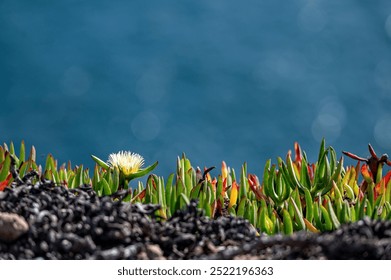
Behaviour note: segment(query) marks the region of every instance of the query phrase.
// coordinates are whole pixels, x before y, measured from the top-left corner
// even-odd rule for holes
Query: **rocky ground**
[[[166,222],[160,222],[154,215],[159,206],[153,205],[132,205],[107,197],[98,197],[92,189],[88,186],[70,190],[61,186],[54,186],[50,181],[37,185],[23,185],[0,192],[0,259],[391,259],[391,222],[364,220],[344,226],[335,231],[321,234],[313,234],[302,232],[287,236],[257,236],[253,227],[245,219],[229,217],[220,217],[214,220],[205,217],[196,207],[196,202],[192,201],[188,208],[178,212]]]

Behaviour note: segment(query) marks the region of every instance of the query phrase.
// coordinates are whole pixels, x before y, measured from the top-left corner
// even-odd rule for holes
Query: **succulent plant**
[[[213,178],[211,174],[215,167],[194,168],[185,154],[177,158],[176,171],[166,178],[151,173],[144,182],[140,180],[131,188],[130,182],[153,171],[158,162],[143,169],[144,159],[138,154],[127,152],[121,152],[110,154],[106,162],[92,155],[95,164],[94,171],[91,178],[88,169],[83,169],[83,165],[72,167],[70,162],[60,166],[51,154],[47,156],[44,168],[36,163],[35,148],[31,147],[29,156],[26,158],[24,141],[21,145],[17,155],[13,144],[0,146],[0,191],[13,186],[13,182],[18,180],[34,184],[37,180],[49,180],[57,184],[73,188],[83,185],[91,185],[99,196],[109,195],[116,200],[118,191],[127,190],[121,199],[130,203],[147,203],[160,204],[159,216],[163,220],[168,219],[179,209],[183,208],[193,199],[198,199],[198,206],[211,218],[226,215],[231,215],[243,217],[250,221],[252,225],[260,231],[270,235],[278,233],[290,234],[295,231],[306,230],[313,232],[321,232],[336,229],[342,224],[359,220],[366,216],[374,219],[391,220],[391,170],[383,176],[384,165],[391,165],[386,154],[379,159],[371,146],[369,146],[371,157],[366,159],[347,152],[342,153],[358,161],[357,165],[344,167],[344,157],[337,158],[337,152],[331,147],[326,147],[324,139],[320,146],[317,162],[309,163],[306,155],[298,143],[294,143],[294,155],[290,150],[284,159],[278,156],[276,164],[268,159],[264,167],[262,181],[256,175],[247,173],[247,163],[242,164],[237,177],[234,169],[229,167],[223,160],[219,174]]]
[[[110,154],[107,163],[93,155],[91,157],[97,164],[95,168],[93,184],[94,189],[100,194],[110,195],[120,190],[129,188],[129,182],[134,179],[144,176],[153,170],[157,166],[158,162],[155,163],[145,168],[142,168],[144,161],[143,157],[138,154],[127,151],[122,151]]]

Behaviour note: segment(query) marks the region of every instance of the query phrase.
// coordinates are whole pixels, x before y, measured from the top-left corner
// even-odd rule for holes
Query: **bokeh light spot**
[[[335,116],[327,114],[321,114],[313,121],[312,128],[312,132],[313,136],[316,140],[320,142],[323,137],[327,139],[328,141],[332,142],[336,140],[340,135],[341,129],[341,124],[339,120]]]
[[[376,85],[382,89],[382,90],[391,91],[391,62],[384,60],[377,64],[375,71],[375,77],[374,77]]]
[[[150,141],[154,139],[159,135],[160,131],[161,123],[160,125],[160,120],[157,115],[152,112],[148,111],[144,111],[137,115],[133,120],[131,125],[131,129],[133,133],[136,138],[142,141]]]
[[[312,124],[312,134],[315,140],[320,141],[324,136],[328,141],[332,142],[338,139],[340,135],[346,120],[346,111],[344,107],[340,101],[334,97],[330,96],[321,100],[321,107],[317,116],[314,120]]]
[[[391,149],[391,115],[386,115],[377,121],[374,128],[374,136],[376,141],[378,145],[385,149]]]

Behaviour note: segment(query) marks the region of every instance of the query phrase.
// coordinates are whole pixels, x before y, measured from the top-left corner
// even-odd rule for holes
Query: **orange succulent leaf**
[[[361,173],[364,178],[368,183],[373,182],[373,176],[372,172],[368,169],[368,165],[364,164],[361,168]]]
[[[0,191],[2,191],[8,186],[8,182],[6,180],[1,182],[0,183]]]
[[[314,233],[320,233],[320,231],[309,221],[305,218],[303,218],[305,224],[308,230]]]
[[[248,174],[248,179],[250,186],[256,186],[257,184],[257,176],[254,174]]]
[[[301,167],[302,157],[302,153],[300,145],[299,146],[298,142],[296,142],[294,143],[295,151],[295,162],[298,166],[299,168]]]
[[[389,171],[383,178],[385,182],[386,186],[390,180],[391,176],[391,171]]]
[[[226,192],[227,186],[227,179],[226,177],[223,181],[222,198],[223,197],[224,197]]]
[[[376,198],[378,194],[383,194],[390,180],[391,176],[391,171],[389,171],[382,179],[379,183],[376,184],[375,188],[375,192]]]
[[[228,174],[228,169],[226,164],[225,161],[222,161],[221,172],[222,178],[225,179],[227,178]]]
[[[386,186],[384,178],[380,181],[380,182],[376,184],[375,189],[374,195],[375,199],[379,196],[377,195],[379,195],[383,194],[385,190],[385,186]]]
[[[358,180],[359,172],[361,163],[362,162],[358,161],[356,167],[355,168],[356,174],[356,178],[355,178],[357,182]]]
[[[262,196],[261,189],[261,185],[260,187],[259,181],[257,176],[253,174],[249,174],[248,177],[249,186],[256,196],[257,199],[260,200]]]
[[[324,207],[327,207],[328,200],[325,198],[323,199],[323,203],[322,203]]]
[[[215,194],[216,192],[216,190],[217,180],[218,179],[214,178],[213,179],[211,182],[212,189]]]
[[[146,194],[146,189],[145,189],[142,191],[133,198],[134,199],[140,198],[138,199],[143,200]]]
[[[209,172],[206,174],[206,180],[209,182],[211,182],[211,176]],[[204,172],[208,170],[208,168],[206,167],[204,167]]]
[[[235,180],[232,184],[230,197],[229,208],[230,208],[237,203],[238,194],[239,188]]]
[[[217,207],[217,200],[214,200],[214,201],[210,203],[211,213],[211,217],[212,219],[215,215]]]
[[[4,181],[0,182],[0,191],[2,191],[7,187],[10,180],[12,178],[12,174],[9,174]]]
[[[315,172],[315,164],[308,164],[307,167],[308,172],[310,180],[313,181]]]
[[[216,206],[216,208],[214,212],[215,213],[217,212],[221,214],[222,212],[223,207],[222,203],[223,204],[221,200],[219,199],[217,199]]]

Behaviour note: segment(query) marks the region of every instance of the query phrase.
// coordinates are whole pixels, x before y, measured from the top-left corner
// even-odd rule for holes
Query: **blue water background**
[[[391,151],[391,1],[322,0],[317,1],[301,0],[280,1],[276,0],[118,1],[42,1],[2,0],[0,6],[0,142],[13,142],[18,146],[21,140],[36,147],[39,161],[43,164],[47,154],[52,153],[61,163],[71,159],[73,164],[92,167],[91,153],[107,160],[108,154],[122,150],[130,150],[145,156],[146,165],[158,160],[159,165],[155,172],[166,177],[175,170],[176,157],[185,152],[195,166],[220,166],[222,159],[237,170],[244,161],[248,163],[249,171],[261,175],[265,160],[285,155],[297,140],[311,161],[315,161],[322,136],[341,155],[341,150],[349,150],[363,156],[368,155],[367,144],[371,142],[379,154]]]

